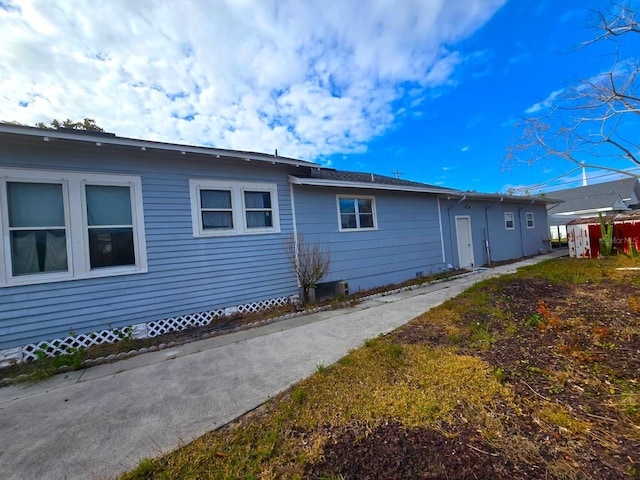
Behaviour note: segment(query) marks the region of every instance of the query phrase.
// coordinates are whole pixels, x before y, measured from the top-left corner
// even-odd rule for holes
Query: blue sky
[[[575,168],[573,164],[560,160],[504,168],[505,151],[516,133],[514,124],[528,111],[544,109],[544,100],[577,79],[590,77],[612,66],[611,47],[603,42],[580,50],[575,47],[594,36],[592,10],[605,10],[611,2],[591,0],[405,0],[337,1],[260,0],[155,2],[150,0],[94,2],[89,9],[84,1],[0,0],[0,113],[0,119],[30,124],[55,118],[94,118],[102,127],[121,136],[271,153],[314,161],[337,168],[390,175],[397,170],[406,179],[455,188],[491,192],[543,183]],[[581,177],[577,171],[550,185],[566,188]],[[601,172],[589,171],[594,181],[609,180]]]

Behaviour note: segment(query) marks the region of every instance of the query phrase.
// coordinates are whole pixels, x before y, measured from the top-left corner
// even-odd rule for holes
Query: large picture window
[[[372,230],[377,228],[375,213],[375,201],[374,197],[356,197],[338,196],[339,225],[341,231],[356,230]]]
[[[0,169],[0,230],[4,232],[0,246],[0,285],[28,284],[91,277],[143,272],[147,270],[140,177],[130,176],[21,170],[15,169]]]
[[[277,188],[276,184],[248,183],[233,181],[206,180],[192,179],[190,183],[193,231],[195,237],[268,233],[276,233],[280,231],[277,198]]]

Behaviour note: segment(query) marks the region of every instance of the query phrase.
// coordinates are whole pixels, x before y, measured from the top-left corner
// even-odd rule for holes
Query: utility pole
[[[393,174],[394,174],[396,179],[398,179],[401,177],[399,176],[405,173],[403,172],[401,172],[397,170],[395,171],[390,172]]]

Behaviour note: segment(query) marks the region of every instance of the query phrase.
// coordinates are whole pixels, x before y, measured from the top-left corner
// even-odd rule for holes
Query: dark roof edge
[[[378,190],[385,190],[411,192],[429,193],[438,194],[454,194],[459,191],[446,188],[439,188],[424,184],[424,186],[414,185],[403,185],[372,182],[345,181],[329,179],[302,177],[293,175],[289,175],[289,183],[296,185],[304,185],[313,186],[332,187],[355,188]]]
[[[471,191],[463,191],[458,194],[446,194],[453,199],[461,199],[463,198],[473,200],[484,200],[500,202],[507,201],[513,203],[545,204],[545,205],[550,204],[563,203],[564,200],[542,197],[522,196],[518,196],[502,194],[489,194]]]
[[[34,127],[0,123],[0,133],[46,138],[50,138],[99,144],[123,146],[144,149],[153,149],[186,153],[192,153],[220,157],[228,157],[242,159],[249,161],[255,161],[319,168],[323,168],[318,163],[261,153],[240,151],[200,146],[193,146],[121,137],[101,132],[91,132],[83,131],[79,133],[69,129],[54,130]]]

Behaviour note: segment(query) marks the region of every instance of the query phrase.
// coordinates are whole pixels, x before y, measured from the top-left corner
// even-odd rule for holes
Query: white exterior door
[[[469,216],[455,216],[456,226],[459,263],[459,268],[466,268],[474,266],[473,246],[471,230],[471,220]]]

